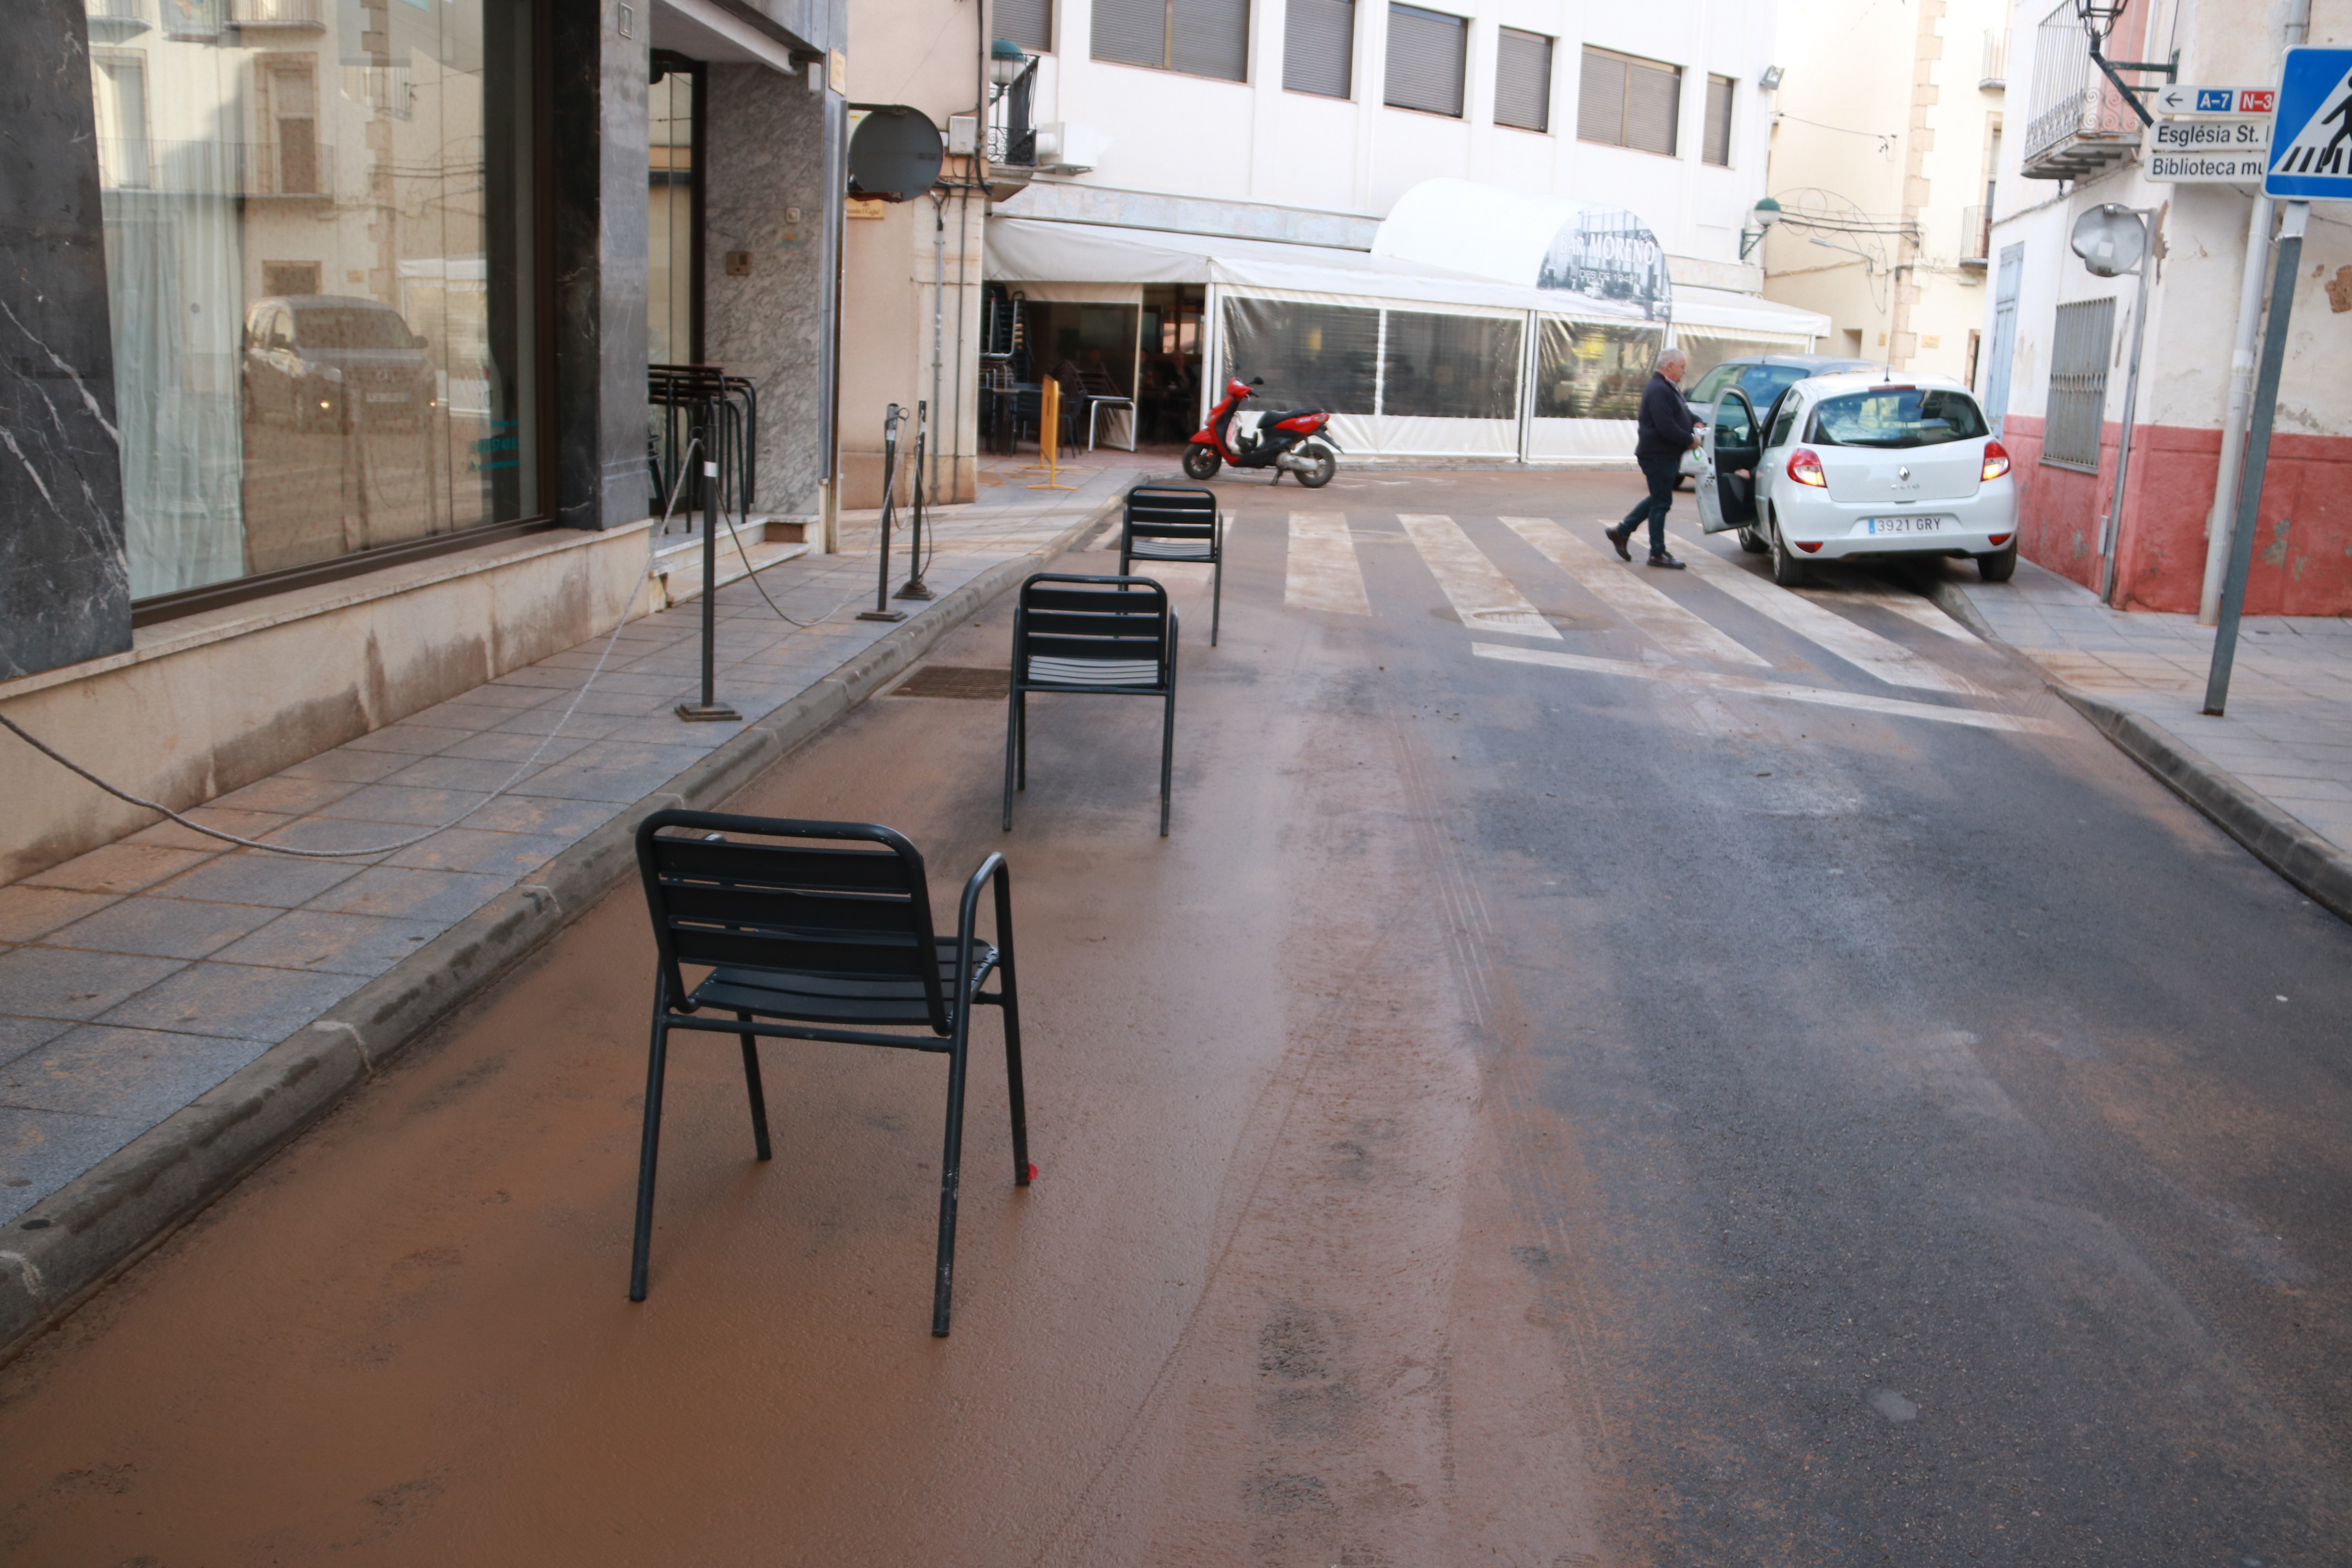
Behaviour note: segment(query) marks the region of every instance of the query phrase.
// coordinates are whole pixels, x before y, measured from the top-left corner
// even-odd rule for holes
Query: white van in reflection
[[[436,380],[424,337],[412,331],[397,310],[361,296],[306,295],[261,299],[247,310],[244,354],[245,417],[251,422],[281,421],[299,430],[341,430],[380,424],[421,427],[436,404]]]

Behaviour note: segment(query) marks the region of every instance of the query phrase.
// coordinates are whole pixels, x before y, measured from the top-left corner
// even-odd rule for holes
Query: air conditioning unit
[[[1042,172],[1068,174],[1092,172],[1109,145],[1112,139],[1094,128],[1068,122],[1048,122],[1036,127],[1035,166]]]

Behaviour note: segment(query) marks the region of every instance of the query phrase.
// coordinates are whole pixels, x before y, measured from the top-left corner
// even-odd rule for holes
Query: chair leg
[[[772,1154],[762,1082],[757,1050],[757,1036],[748,1032],[740,1036],[745,1079],[754,1133],[757,1158],[761,1161],[772,1160]],[[739,1012],[739,1022],[751,1022],[751,1014]]]
[[[1027,1141],[1024,1079],[1021,1058],[1016,974],[1014,966],[1009,888],[999,872],[996,900],[996,935],[999,958],[1000,1006],[1003,1026],[1015,1185],[1026,1187],[1031,1182]]]
[[[1175,696],[1171,679],[1171,689],[1165,702],[1161,776],[1161,818],[1160,831],[1161,837],[1170,836],[1170,807],[1172,773],[1172,749]]]
[[[1021,692],[1014,689],[1008,697],[1006,744],[1003,799],[1003,829],[1008,833],[1011,829],[1016,764],[1016,750],[1021,717]]]
[[[667,1047],[667,997],[665,986],[657,988],[656,1011],[649,1055],[629,1296],[632,1302],[646,1300]]]
[[[1014,697],[1016,721],[1017,749],[1016,788],[1025,792],[1026,725],[1025,704],[1025,689]]]
[[[950,1055],[950,1075],[942,1163],[941,1188],[933,1310],[932,1335],[944,1338],[949,1334],[960,1172],[960,1158],[971,1008],[968,1002],[959,1005]]]
[[[1222,572],[1222,544],[1220,541],[1213,565],[1213,602],[1212,647],[1216,646],[1221,617]]]

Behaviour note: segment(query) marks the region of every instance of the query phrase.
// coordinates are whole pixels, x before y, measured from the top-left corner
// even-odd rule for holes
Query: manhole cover
[[[993,668],[929,665],[919,669],[892,691],[893,696],[988,700],[1005,699],[1009,693],[1009,669]]]

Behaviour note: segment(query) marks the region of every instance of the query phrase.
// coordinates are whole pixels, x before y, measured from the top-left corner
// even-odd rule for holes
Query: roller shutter
[[[1287,89],[1346,99],[1352,96],[1351,67],[1355,5],[1351,0],[1286,0],[1285,86]]]
[[[1543,36],[1506,27],[1499,29],[1496,100],[1496,122],[1542,132],[1549,130],[1552,40]]]
[[[1394,3],[1390,6],[1385,102],[1390,105],[1457,117],[1462,114],[1466,26],[1465,18]]]

